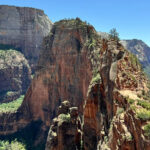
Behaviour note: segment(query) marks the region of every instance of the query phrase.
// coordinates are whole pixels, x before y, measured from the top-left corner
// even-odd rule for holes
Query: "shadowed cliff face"
[[[31,66],[32,70],[35,69],[35,65],[36,65],[41,47],[42,41],[45,36],[47,36],[51,29],[52,25],[51,21],[47,17],[42,10],[35,9],[33,8],[19,7],[7,6],[1,5],[0,8],[0,47],[1,45],[4,47],[12,46],[16,49],[20,50],[28,61]]]
[[[94,32],[94,28],[90,29],[88,26],[79,22],[79,26],[75,21],[66,21],[62,22],[55,23],[51,31],[51,35],[45,38],[43,45],[43,49],[39,60],[37,73],[27,93],[21,109],[28,107],[30,111],[30,114],[34,120],[38,118],[42,119],[45,123],[50,124],[50,118],[53,118],[55,116],[57,107],[59,106],[60,102],[68,98],[73,106],[78,106],[81,114],[82,112],[82,106],[85,98],[87,94],[88,87],[92,76],[92,67],[91,62],[88,55],[88,50],[86,44],[91,29]]]
[[[21,94],[25,94],[26,90],[30,84],[31,80],[31,69],[29,65],[27,60],[25,58],[20,52],[13,50],[0,50],[0,103],[3,102],[8,102],[17,99]]]

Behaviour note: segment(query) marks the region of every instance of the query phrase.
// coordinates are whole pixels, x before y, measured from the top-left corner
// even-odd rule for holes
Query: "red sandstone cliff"
[[[71,104],[74,106],[78,106],[81,114],[83,112],[82,108],[84,100],[87,94],[89,84],[92,77],[92,65],[89,54],[89,51],[85,43],[89,40],[90,32],[95,32],[94,27],[91,28],[84,23],[80,21],[62,21],[55,23],[53,29],[52,27],[51,35],[45,38],[43,45],[43,49],[39,61],[38,66],[38,70],[27,93],[25,98],[21,109],[25,109],[25,106],[29,107],[30,114],[34,120],[39,118],[43,121],[48,125],[50,124],[50,118],[53,118],[55,116],[57,107],[59,106],[60,102],[66,99],[70,100]]]
[[[35,76],[27,92],[22,105],[19,109],[16,114],[12,115],[17,119],[11,120],[12,116],[10,115],[4,120],[0,124],[2,127],[0,130],[1,135],[5,134],[14,133],[16,132],[33,121],[41,120],[43,123],[41,129],[45,131],[50,127],[51,121],[56,115],[56,111],[61,102],[67,99],[70,101],[71,105],[79,107],[79,114],[83,114],[83,107],[84,99],[86,98],[89,84],[92,77],[93,66],[91,60],[92,54],[90,54],[90,50],[88,48],[91,38],[97,38],[95,34],[96,32],[92,26],[89,26],[85,23],[78,19],[76,20],[66,20],[55,23],[51,31],[50,35],[45,38],[43,43],[43,47],[38,64],[37,71]],[[92,59],[95,61],[96,57]],[[7,122],[7,125],[4,123]],[[6,128],[3,126],[7,126]]]
[[[100,83],[94,83],[92,87],[90,87],[89,92],[84,108],[84,125],[83,129],[84,137],[83,135],[84,143],[84,150],[92,150],[96,149],[99,150],[103,150],[107,149],[114,150],[118,149],[121,150],[140,150],[144,149],[148,150],[150,147],[149,137],[148,137],[146,132],[150,132],[145,130],[145,126],[148,126],[150,117],[146,116],[150,109],[145,110],[143,103],[146,101],[148,106],[149,102],[149,98],[147,85],[148,81],[142,72],[141,66],[135,56],[126,51],[120,44],[114,41],[106,41],[106,47],[100,55],[101,63],[99,74],[100,74]],[[143,98],[142,91],[146,92],[145,93],[145,98]]]

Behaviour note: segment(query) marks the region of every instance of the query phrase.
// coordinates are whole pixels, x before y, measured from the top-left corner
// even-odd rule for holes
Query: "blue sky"
[[[79,17],[83,20],[86,21],[85,20],[91,24],[95,27],[97,31],[108,32],[109,32],[110,29],[115,27],[119,33],[121,39],[132,39],[134,38],[141,39],[145,42],[150,46],[150,0],[0,0],[0,4],[3,5],[3,4],[10,5],[22,6],[40,8],[38,9],[43,9],[45,12],[49,17],[52,22],[54,22],[64,18],[72,18]]]

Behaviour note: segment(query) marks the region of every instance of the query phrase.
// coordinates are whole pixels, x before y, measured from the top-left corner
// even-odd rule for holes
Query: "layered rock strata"
[[[32,8],[24,7],[19,7],[2,5],[0,7],[0,47],[4,48],[7,47],[13,48],[18,50],[22,52],[27,60],[28,60],[32,70],[35,70],[35,68],[39,54],[39,53],[41,49],[43,38],[48,35],[52,27],[52,23],[42,10]]]
[[[93,27],[87,25],[79,20],[69,20],[71,21],[65,20],[67,21],[62,21],[55,23],[51,31],[51,35],[45,38],[43,45],[43,49],[38,63],[38,70],[27,93],[22,106],[19,110],[29,109],[31,115],[34,120],[39,118],[49,126],[51,119],[55,117],[57,108],[64,99],[69,99],[71,105],[79,107],[79,113],[81,114],[83,111],[83,107],[84,100],[87,94],[89,84],[92,77],[92,63],[90,59],[90,52],[88,49],[87,44],[90,39],[90,36],[96,34],[96,33]]]

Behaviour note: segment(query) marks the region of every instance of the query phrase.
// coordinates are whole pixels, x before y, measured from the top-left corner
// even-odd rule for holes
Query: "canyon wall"
[[[48,35],[52,27],[52,23],[42,10],[36,9],[35,8],[19,7],[12,6],[0,5],[0,49],[5,48],[13,47],[13,48],[18,50],[22,52],[27,60],[28,60],[32,70],[34,70],[39,56],[39,53],[41,49],[43,38]]]
[[[78,106],[80,115],[83,111],[82,107],[84,102],[85,97],[86,97],[89,84],[92,77],[92,65],[91,61],[89,57],[89,52],[86,43],[89,39],[91,29],[94,33],[94,27],[90,28],[85,24],[80,21],[69,21],[65,20],[67,21],[62,21],[55,23],[50,34],[50,36],[46,37],[43,43],[43,48],[38,64],[38,70],[26,95],[21,109],[25,109],[26,105],[29,108],[32,118],[37,119],[39,118],[49,125],[50,121],[56,114],[56,110],[59,105],[63,101],[67,99],[71,102],[72,106]]]

